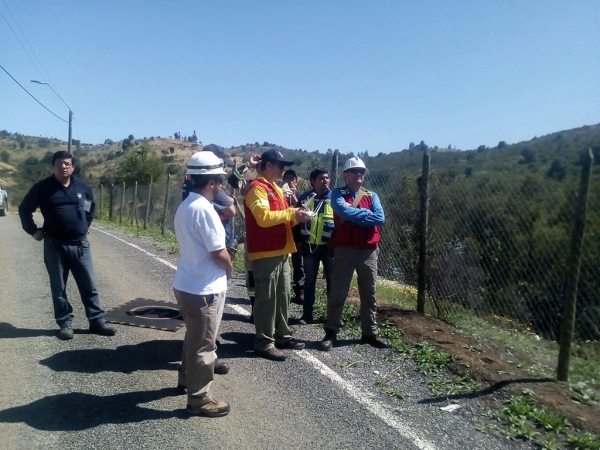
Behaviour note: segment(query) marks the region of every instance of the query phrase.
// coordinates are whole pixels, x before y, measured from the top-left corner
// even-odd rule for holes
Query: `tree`
[[[198,142],[198,138],[196,134],[196,130],[194,130],[193,135],[188,138],[189,142],[197,143]]]
[[[497,146],[498,150],[499,149],[506,147],[508,144],[507,145],[506,141],[499,141],[499,142]]]
[[[137,181],[142,184],[146,184],[150,182],[150,178],[156,181],[161,177],[164,171],[164,167],[160,158],[154,154],[152,147],[148,143],[144,143],[137,148],[131,148],[120,162],[118,166],[118,173],[121,180],[130,185]]]
[[[536,161],[536,156],[534,151],[528,148],[524,148],[521,152],[521,158],[519,162],[519,163],[524,164],[528,164],[532,163]]]
[[[426,151],[429,147],[427,146],[423,140],[421,140],[419,145],[419,149],[422,151]]]
[[[477,152],[481,153],[482,152],[486,150],[486,146],[485,145],[481,145],[477,148]]]
[[[174,134],[174,139],[179,140],[180,138],[180,133],[176,132]]]
[[[104,144],[107,145],[112,145],[115,143],[110,139],[105,139]]]
[[[38,146],[43,148],[48,147],[48,145],[51,143],[49,139],[44,137],[40,137],[38,140]]]
[[[3,162],[8,163],[10,159],[10,154],[5,150],[0,153],[0,158],[1,158]]]
[[[556,159],[552,163],[549,169],[546,174],[550,178],[552,178],[558,181],[562,181],[566,178],[567,172],[567,168],[560,160]]]
[[[470,178],[471,177],[473,173],[473,169],[471,167],[467,167],[465,170],[465,176],[466,178]]]
[[[127,151],[129,148],[133,146],[133,144],[132,140],[128,139],[124,139],[122,143],[122,149],[125,151]]]
[[[132,141],[134,140],[134,137],[131,133],[128,137],[129,140]]]
[[[413,150],[415,146],[414,142],[410,142],[409,145],[408,149],[411,150]]]

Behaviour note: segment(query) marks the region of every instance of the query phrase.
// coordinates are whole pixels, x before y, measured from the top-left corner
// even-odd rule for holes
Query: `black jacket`
[[[39,207],[44,218],[44,223],[41,230],[62,242],[73,245],[77,244],[85,238],[94,216],[95,204],[92,193],[87,183],[79,178],[72,176],[69,186],[65,188],[53,175],[34,185],[25,197],[19,207],[19,214],[23,229],[32,236],[39,229],[33,220],[33,212]]]

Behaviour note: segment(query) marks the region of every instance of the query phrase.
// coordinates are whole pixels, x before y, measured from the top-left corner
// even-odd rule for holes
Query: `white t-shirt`
[[[225,249],[225,230],[212,204],[205,197],[193,191],[178,207],[174,221],[175,230],[180,252],[180,258],[173,284],[174,289],[196,295],[203,295],[216,294],[227,290],[226,270],[216,264],[209,252]]]

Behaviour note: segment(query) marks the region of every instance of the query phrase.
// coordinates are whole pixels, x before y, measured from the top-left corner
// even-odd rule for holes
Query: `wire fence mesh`
[[[431,162],[432,169],[429,182],[429,224],[427,236],[427,261],[426,272],[427,312],[446,320],[466,310],[495,322],[535,333],[548,339],[556,340],[560,331],[574,210],[579,180],[562,181],[526,174],[513,174],[507,178],[500,173],[478,174],[474,176],[447,169],[435,171],[435,152]],[[392,170],[368,173],[365,187],[377,193],[385,210],[386,220],[381,229],[379,276],[415,290],[417,283],[419,259],[419,174]],[[592,179],[581,264],[575,334],[579,340],[600,340],[600,176]],[[161,227],[164,219],[167,231],[173,231],[173,218],[180,203],[183,178],[171,177],[168,193],[166,179],[144,186],[130,186],[115,185],[112,189],[112,220],[143,227],[147,213],[149,227]],[[104,186],[100,203],[100,187],[96,188],[97,210],[100,217],[109,219],[111,186]],[[298,192],[310,189],[309,171],[299,171]],[[243,242],[244,222],[241,214],[236,214],[233,233]],[[236,190],[233,194],[243,210],[243,199]],[[341,174],[335,181],[338,187],[345,184]]]

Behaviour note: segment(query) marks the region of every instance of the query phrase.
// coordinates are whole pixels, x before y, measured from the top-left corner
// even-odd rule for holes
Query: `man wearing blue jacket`
[[[362,332],[362,341],[377,348],[386,348],[389,344],[378,336],[376,316],[377,307],[375,297],[380,234],[378,227],[383,224],[385,219],[384,212],[376,193],[363,189],[364,179],[367,170],[363,161],[357,157],[352,157],[344,164],[344,175],[346,186],[332,191],[331,202],[334,214],[335,229],[332,244],[334,251],[334,259],[331,290],[327,301],[327,319],[325,325],[325,336],[321,343],[322,350],[328,351],[335,345],[337,333],[342,325],[342,312],[354,272],[356,270],[360,300],[360,312]]]

